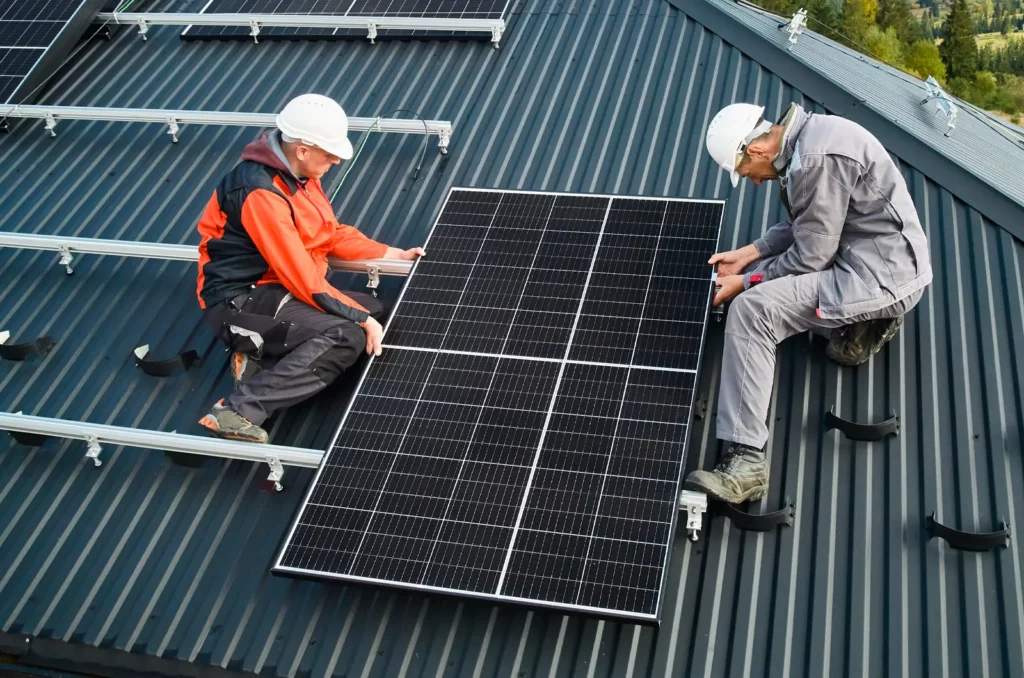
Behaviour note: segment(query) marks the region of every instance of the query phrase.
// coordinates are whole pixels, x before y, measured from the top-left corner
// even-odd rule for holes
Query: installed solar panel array
[[[383,17],[461,19],[502,19],[510,0],[209,0],[200,13],[213,14],[244,14],[317,15],[355,17]],[[359,37],[365,39],[367,32],[340,28],[269,27],[260,29],[260,37],[284,39],[321,39]],[[252,39],[249,29],[240,27],[190,26],[183,31],[182,37],[197,39]],[[379,37],[417,37],[421,38],[464,37],[469,35],[461,32],[384,29],[379,32]]]
[[[417,263],[387,328],[384,354],[371,362],[277,560],[275,572],[408,587],[656,621],[676,512],[676,500],[711,287],[709,259],[716,246],[724,205],[715,202],[453,189],[428,240],[428,257]]]
[[[97,5],[96,0],[87,1],[75,0],[0,0],[0,103],[21,103],[20,99],[16,102],[12,97],[28,76],[36,68],[44,56],[66,29],[69,21],[87,6]]]

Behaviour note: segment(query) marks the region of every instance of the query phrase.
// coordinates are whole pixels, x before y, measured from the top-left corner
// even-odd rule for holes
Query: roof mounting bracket
[[[282,492],[284,488],[280,481],[283,479],[284,471],[283,465],[278,457],[274,456],[268,456],[266,461],[270,468],[270,473],[263,484],[262,491],[267,492],[273,491]]]
[[[137,347],[133,352],[136,364],[147,375],[159,377],[167,377],[179,370],[186,371],[198,361],[198,354],[195,350],[190,349],[172,358],[163,360],[146,360],[150,349],[148,344]]]
[[[49,440],[50,436],[34,433],[27,431],[20,431],[10,430],[9,433],[19,444],[29,447],[39,447]],[[22,411],[16,413],[16,415],[21,415]]]
[[[6,343],[10,336],[10,331],[2,331],[0,334],[0,357],[8,360],[17,361],[23,361],[29,356],[35,354],[42,356],[47,355],[52,349],[56,342],[51,337],[47,336],[40,337],[32,341],[19,344],[10,344]]]
[[[260,33],[260,27],[258,21],[254,19],[249,20],[250,36],[254,38],[254,43],[258,45],[258,37]]]
[[[172,138],[172,143],[177,143],[179,140],[177,135],[180,130],[178,122],[172,117],[168,117],[167,121],[168,127],[168,133]]]
[[[366,287],[370,289],[375,297],[377,295],[377,290],[380,280],[380,268],[372,265],[367,268],[368,281]]]
[[[102,451],[102,447],[98,440],[97,436],[92,434],[85,434],[84,438],[87,444],[87,448],[86,457],[92,459],[95,467],[101,466],[103,462],[100,458],[100,454]]]
[[[986,533],[975,533],[962,531],[949,527],[938,522],[934,511],[927,519],[927,528],[930,539],[936,537],[943,539],[953,548],[957,550],[980,552],[989,550],[999,547],[1006,548],[1010,537],[1009,528],[1004,519],[1000,521],[1002,526],[999,531]]]
[[[377,25],[371,21],[367,25],[368,38],[371,44],[375,44],[375,41],[378,35]]]
[[[55,129],[56,125],[56,120],[52,112],[48,111],[44,113],[45,129],[50,132],[51,137],[56,137]]]
[[[742,511],[733,505],[717,501],[713,503],[716,512],[726,517],[739,529],[747,531],[765,532],[781,526],[792,526],[795,512],[795,506],[787,496],[783,508],[773,512],[761,514],[753,514]]]
[[[936,114],[942,113],[947,119],[947,130],[943,136],[949,137],[951,133],[956,127],[956,121],[958,112],[958,108],[951,97],[943,90],[938,82],[933,76],[929,76],[925,84],[928,96],[921,101],[922,106],[930,101],[935,101]]]
[[[786,28],[788,35],[788,45],[787,49],[791,51],[796,44],[798,36],[801,35],[807,23],[807,9],[801,8],[792,18],[787,24],[783,24],[780,28]]]
[[[451,137],[451,126],[439,129],[438,133],[439,139],[438,145],[440,153],[443,155],[448,155],[448,147]]]
[[[148,41],[147,34],[149,30],[149,26],[148,22],[144,19],[138,19],[136,23],[139,29],[139,34],[142,38],[143,41]]]
[[[74,271],[71,266],[74,259],[69,246],[60,244],[59,249],[60,258],[57,264],[65,266],[66,275],[70,276],[73,275]]]
[[[708,504],[708,499],[706,494],[688,490],[682,490],[679,495],[678,500],[678,509],[686,513],[686,528],[689,534],[690,541],[696,542],[698,539],[698,534],[702,527],[702,516],[706,512]]]
[[[492,36],[491,40],[495,49],[499,49],[501,40],[505,29],[504,21],[494,25],[491,30]]]
[[[857,441],[880,441],[891,435],[899,435],[900,429],[900,418],[894,411],[890,418],[874,424],[864,424],[840,418],[834,413],[834,405],[825,415],[826,431],[837,429],[849,439]]]

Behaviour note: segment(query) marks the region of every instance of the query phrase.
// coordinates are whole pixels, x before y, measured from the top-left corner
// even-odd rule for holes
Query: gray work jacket
[[[842,319],[884,308],[930,284],[932,275],[927,241],[904,179],[881,143],[860,125],[840,117],[807,113],[796,105],[789,116],[777,165],[785,170],[779,176],[788,195],[790,219],[772,227],[754,245],[763,258],[780,255],[759,271],[762,281],[823,270],[819,285],[819,315],[824,318]],[[750,274],[746,274],[745,287],[751,286]]]

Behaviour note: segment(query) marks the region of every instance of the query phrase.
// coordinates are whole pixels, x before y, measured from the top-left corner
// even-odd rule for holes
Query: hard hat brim
[[[329,146],[322,146],[323,149],[329,153],[338,157],[343,160],[350,160],[353,156],[353,147],[348,138],[345,138],[340,141]]]

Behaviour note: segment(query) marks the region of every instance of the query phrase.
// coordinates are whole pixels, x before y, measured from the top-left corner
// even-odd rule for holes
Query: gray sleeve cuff
[[[759,238],[752,243],[757,250],[761,258],[766,258],[772,254],[767,242],[764,238]]]

